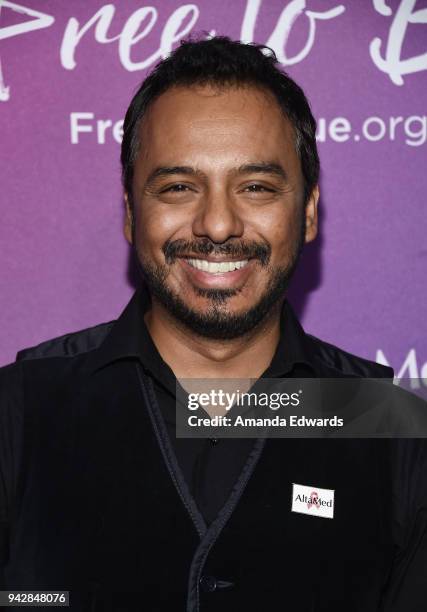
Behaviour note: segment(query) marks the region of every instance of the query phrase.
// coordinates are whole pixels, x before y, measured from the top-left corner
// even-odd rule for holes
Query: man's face
[[[205,87],[172,88],[158,98],[151,106],[140,126],[140,149],[135,165],[132,199],[134,228],[132,233],[132,213],[129,206],[125,230],[126,238],[135,245],[140,264],[153,298],[174,317],[198,334],[215,338],[232,338],[244,334],[261,322],[282,298],[303,243],[315,238],[317,221],[316,210],[318,191],[314,191],[306,207],[303,200],[304,185],[300,163],[296,153],[293,128],[270,93],[250,87],[215,88]]]

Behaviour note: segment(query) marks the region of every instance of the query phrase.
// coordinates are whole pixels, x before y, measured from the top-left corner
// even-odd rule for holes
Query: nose
[[[225,242],[230,238],[242,236],[244,229],[244,224],[233,197],[224,189],[219,190],[212,190],[205,195],[193,222],[192,230],[194,235],[198,237],[207,237],[213,242],[220,244]]]

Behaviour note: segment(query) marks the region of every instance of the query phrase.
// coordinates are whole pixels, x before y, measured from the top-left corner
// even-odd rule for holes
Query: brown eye
[[[189,187],[183,184],[176,184],[171,186],[166,188],[167,189],[162,190],[162,193],[167,192],[173,192],[178,193],[188,191],[190,190]]]
[[[272,193],[275,191],[274,190],[258,184],[251,184],[245,188],[245,191],[247,191],[250,193],[260,193],[267,192]]]

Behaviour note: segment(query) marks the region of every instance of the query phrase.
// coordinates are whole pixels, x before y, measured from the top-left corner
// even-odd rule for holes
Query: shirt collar
[[[269,378],[284,377],[292,373],[299,377],[309,376],[316,373],[313,352],[311,345],[310,339],[304,331],[289,302],[285,301],[281,310],[280,325],[280,338],[274,355],[269,367],[263,374],[263,378]]]
[[[175,387],[175,378],[171,369],[162,359],[150,335],[144,320],[144,314],[149,309],[151,301],[147,288],[144,286],[137,290],[118,319],[114,323],[103,343],[89,355],[89,371],[95,371],[119,360],[128,359],[138,359],[147,370],[161,382],[169,381]],[[280,339],[271,363],[262,376],[266,378],[284,377],[288,375],[298,366],[297,372],[299,376],[316,374],[313,354],[309,338],[304,331],[289,303],[285,301],[281,312],[280,327]]]

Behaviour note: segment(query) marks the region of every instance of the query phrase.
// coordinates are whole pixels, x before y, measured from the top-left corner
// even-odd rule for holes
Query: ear
[[[127,241],[132,245],[133,243],[133,213],[132,208],[130,204],[129,197],[126,191],[124,195],[125,206],[126,210],[125,211],[124,234]]]
[[[305,235],[305,242],[307,243],[313,241],[317,235],[318,229],[318,214],[317,209],[319,197],[319,187],[317,184],[313,189],[308,201],[307,202],[305,208],[305,220],[306,224]]]

